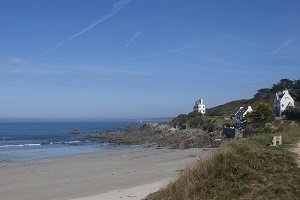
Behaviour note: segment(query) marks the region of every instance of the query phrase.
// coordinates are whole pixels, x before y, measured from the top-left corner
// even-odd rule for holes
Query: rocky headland
[[[160,123],[150,123],[142,125],[139,127],[129,127],[124,129],[120,132],[111,132],[94,134],[87,137],[85,139],[98,142],[106,142],[112,144],[116,144],[120,145],[123,144],[130,145],[141,144],[145,144],[148,146],[164,147],[177,149],[196,148],[206,148],[215,147],[219,146],[222,140],[221,132],[219,131],[208,132],[201,129],[189,128],[182,129],[180,128],[175,128],[165,121]]]

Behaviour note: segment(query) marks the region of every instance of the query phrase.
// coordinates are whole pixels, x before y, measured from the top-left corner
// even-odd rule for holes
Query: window
[[[284,104],[282,104],[282,107],[284,107]]]

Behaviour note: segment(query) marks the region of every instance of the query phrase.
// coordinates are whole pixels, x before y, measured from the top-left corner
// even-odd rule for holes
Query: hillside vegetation
[[[170,125],[174,127],[179,127],[186,126],[190,128],[199,128],[203,130],[212,131],[217,131],[222,129],[224,124],[231,124],[230,120],[232,116],[234,116],[240,107],[252,106],[252,108],[256,108],[261,103],[266,103],[271,106],[275,97],[275,93],[282,91],[285,89],[289,89],[289,93],[291,94],[295,101],[295,105],[299,108],[300,104],[300,80],[281,79],[278,83],[274,84],[271,88],[264,88],[257,90],[257,93],[250,99],[244,99],[232,101],[225,104],[210,108],[206,110],[206,114],[203,116],[199,114],[192,112],[188,114],[183,114],[179,115],[170,122]]]
[[[242,106],[246,106],[250,105],[254,107],[258,106],[259,103],[264,102],[269,103],[271,106],[276,94],[274,93],[283,91],[283,90],[288,88],[289,92],[296,102],[296,106],[300,104],[300,79],[296,80],[285,79],[281,79],[278,83],[274,84],[271,88],[266,88],[258,89],[256,94],[254,94],[253,98],[233,101],[210,109],[207,109],[207,115],[210,116],[220,116],[229,117],[233,115],[237,112],[238,108]]]
[[[200,113],[192,112],[187,115],[182,114],[173,119],[169,122],[169,125],[173,127],[186,128],[186,127],[194,129],[201,129],[204,131],[209,132],[218,131],[222,130],[223,126],[224,123],[229,122],[223,117],[216,117],[218,116],[212,117],[204,116]]]
[[[208,109],[207,110],[207,116],[217,116],[226,117],[230,118],[232,116],[237,112],[240,107],[245,107],[249,105],[256,107],[261,101],[261,99],[253,98],[251,99],[245,99],[232,101],[225,104],[221,105]],[[264,99],[263,101],[269,102],[272,100],[270,99]]]
[[[284,145],[280,147],[267,146],[266,143],[271,142],[272,135],[262,135],[236,141],[230,143],[219,148],[215,154],[203,160],[200,160],[180,174],[179,178],[175,182],[171,183],[165,188],[160,191],[148,196],[145,200],[184,200],[219,199],[263,199],[300,199],[300,171],[295,160],[295,155],[288,150],[295,142],[300,140],[300,128],[294,127],[286,130],[283,134],[283,139]]]
[[[281,79],[278,83],[274,84],[271,88],[264,88],[257,90],[257,94],[254,94],[253,98],[249,99],[238,100],[227,103],[223,105],[217,106],[213,108],[207,109],[207,115],[210,116],[220,116],[229,117],[233,115],[237,112],[238,108],[242,106],[244,107],[250,105],[254,107],[258,106],[259,103],[264,102],[265,102],[271,105],[275,97],[275,93],[283,91],[284,89],[288,89],[290,94],[294,99],[296,103],[296,108],[300,103],[300,80]]]
[[[189,168],[184,170],[179,176],[177,180],[171,183],[165,188],[148,196],[145,200],[191,200],[214,199],[226,200],[229,199],[262,199],[293,199],[297,200],[300,199],[300,169],[296,161],[296,155],[290,151],[300,139],[300,122],[286,120],[280,121],[274,120],[273,114],[271,106],[275,93],[287,89],[296,101],[296,106],[299,106],[300,96],[300,80],[295,80],[283,79],[269,88],[259,89],[252,99],[247,99],[234,101],[207,110],[207,114],[203,116],[197,113],[192,113],[185,115],[179,115],[170,122],[171,126],[199,128],[205,130],[213,129],[218,130],[220,124],[229,123],[227,119],[234,115],[240,106],[246,106],[251,105],[254,109],[251,115],[246,116],[251,119],[246,130],[250,128],[253,135],[237,140],[233,140],[228,143],[224,143],[213,155],[197,162]],[[270,145],[274,133],[280,133],[283,137],[283,145],[276,147]],[[268,116],[260,113],[267,111]]]

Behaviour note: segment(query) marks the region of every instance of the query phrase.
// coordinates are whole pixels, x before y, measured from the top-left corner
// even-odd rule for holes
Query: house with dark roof
[[[273,102],[273,109],[277,117],[282,117],[282,113],[290,108],[295,108],[295,105],[294,100],[289,93],[289,92],[287,89],[281,92],[277,92],[275,95],[275,98]]]
[[[236,113],[234,118],[236,126],[236,128],[243,128],[243,125],[245,120],[245,116],[246,114],[251,112],[253,111],[251,106],[246,106],[248,107],[240,107],[240,108]]]

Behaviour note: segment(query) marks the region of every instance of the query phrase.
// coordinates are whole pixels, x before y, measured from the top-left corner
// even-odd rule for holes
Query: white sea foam
[[[49,145],[58,144],[63,144],[68,145],[66,144],[73,145],[81,143],[79,142],[81,141],[73,140],[75,141],[70,141],[58,142],[42,143],[37,143],[21,144],[12,144],[4,145],[0,145],[0,148],[6,148],[21,147],[28,147],[39,146],[49,144]]]
[[[39,146],[42,144],[37,143],[39,144],[16,144],[4,145],[0,145],[0,148],[7,148],[18,147],[33,146]]]
[[[79,141],[75,141],[77,140],[73,141],[67,141],[63,143],[65,144],[77,144],[81,142]]]
[[[40,146],[42,144],[24,144],[24,146]]]

